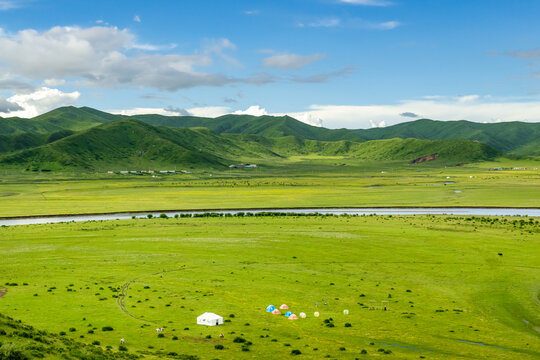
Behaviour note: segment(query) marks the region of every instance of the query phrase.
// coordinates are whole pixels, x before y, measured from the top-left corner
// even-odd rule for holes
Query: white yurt
[[[197,324],[200,325],[212,326],[221,325],[223,324],[223,317],[220,316],[214,313],[206,312],[201,315],[197,317]]]

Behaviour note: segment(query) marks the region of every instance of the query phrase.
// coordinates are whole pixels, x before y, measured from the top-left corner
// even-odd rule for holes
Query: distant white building
[[[223,323],[223,317],[220,316],[214,313],[205,312],[205,313],[197,317],[197,324],[200,325],[213,326],[222,325]]]

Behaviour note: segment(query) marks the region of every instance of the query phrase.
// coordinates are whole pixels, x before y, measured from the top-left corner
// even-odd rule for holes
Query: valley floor
[[[149,175],[127,175],[100,173],[40,173],[0,170],[0,217],[90,213],[104,213],[128,211],[150,211],[196,209],[300,208],[307,207],[538,207],[540,203],[540,161],[525,160],[503,160],[498,162],[472,164],[461,167],[442,167],[436,164],[407,165],[402,162],[368,162],[339,158],[308,157],[302,158],[291,158],[285,163],[262,165],[256,169],[211,170],[194,170],[192,174]],[[527,170],[489,170],[498,167],[509,169],[523,166]]]
[[[539,278],[540,274],[540,223],[537,219],[522,217],[397,216],[344,216],[274,217],[256,217],[153,219],[0,227],[0,251],[2,255],[2,280],[8,292],[0,300],[1,312],[34,327],[83,344],[93,344],[105,353],[114,354],[119,348],[119,340],[124,337],[127,353],[152,358],[186,358],[190,355],[203,359],[288,358],[297,350],[305,359],[336,358],[353,359],[362,357],[363,350],[371,357],[419,358],[438,359],[463,358],[534,359],[540,356]],[[22,332],[0,322],[0,343],[18,342],[23,351],[38,340],[8,335]],[[291,320],[264,311],[269,304],[278,306],[284,303],[295,313],[306,312],[307,319]],[[196,326],[196,317],[207,311],[222,315],[226,321],[221,327]],[[155,334],[156,327],[164,327],[163,338]]]

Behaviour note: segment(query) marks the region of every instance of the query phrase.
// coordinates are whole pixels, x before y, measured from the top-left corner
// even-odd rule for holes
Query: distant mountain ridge
[[[0,139],[0,152],[20,149],[24,142],[18,142],[12,138],[24,133],[41,134],[59,132],[64,130],[79,131],[123,118],[137,119],[150,125],[177,128],[204,127],[218,134],[247,134],[273,138],[292,136],[299,139],[325,141],[340,141],[344,140],[358,142],[373,140],[399,138],[403,139],[412,138],[428,140],[469,140],[483,142],[500,151],[522,155],[540,155],[540,123],[509,122],[484,124],[462,120],[456,121],[441,121],[422,119],[381,128],[367,129],[330,129],[312,126],[288,116],[276,116],[226,115],[214,118],[187,116],[139,115],[129,116],[111,114],[87,107],[63,107],[31,119],[9,118],[0,118],[0,134],[5,137]],[[28,140],[34,146],[38,144],[39,139]],[[20,145],[8,145],[12,143]],[[41,144],[45,144],[43,139]]]
[[[290,136],[272,138],[249,134],[217,134],[206,128],[175,128],[150,125],[135,119],[119,119],[64,136],[42,145],[6,154],[0,157],[0,164],[18,166],[23,166],[30,170],[46,169],[51,170],[61,170],[65,168],[100,169],[150,169],[175,167],[206,168],[224,168],[231,164],[253,162],[274,162],[293,155],[307,155],[312,154],[370,160],[401,160],[410,162],[416,158],[437,152],[439,156],[437,160],[442,164],[454,165],[458,163],[492,159],[500,153],[487,145],[466,140],[442,140],[392,139],[368,141],[359,143],[346,140],[330,142],[306,139]]]

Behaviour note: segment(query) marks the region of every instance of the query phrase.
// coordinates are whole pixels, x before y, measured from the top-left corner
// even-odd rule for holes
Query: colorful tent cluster
[[[268,305],[265,312],[269,312],[276,315],[281,314],[281,311],[278,309],[273,305]],[[284,315],[286,317],[290,320],[297,320],[300,318],[291,311],[287,311]],[[289,309],[288,305],[284,304],[280,305],[280,309],[284,310],[288,310]],[[300,317],[305,318],[306,314],[302,312],[301,314],[300,312]]]

